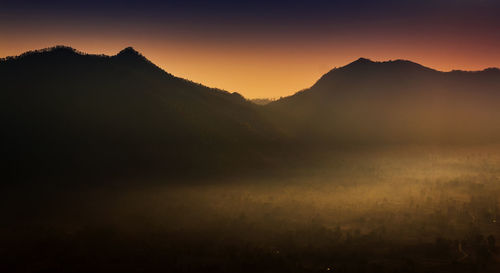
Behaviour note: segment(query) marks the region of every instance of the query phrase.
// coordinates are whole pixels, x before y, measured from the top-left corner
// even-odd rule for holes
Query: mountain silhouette
[[[473,72],[460,71],[444,72],[434,70],[406,60],[399,60],[383,62],[375,62],[363,57],[345,66],[331,70],[319,79],[312,87],[269,104],[266,109],[274,123],[300,139],[312,141],[378,142],[465,141],[495,141],[500,135],[500,127],[497,121],[500,115],[498,106],[500,102],[500,70],[494,68]]]
[[[85,177],[108,176],[182,176],[239,173],[246,171],[253,173],[269,166],[286,165],[316,146],[322,149],[326,145],[437,142],[443,143],[466,142],[493,142],[500,140],[500,69],[492,68],[474,72],[461,71],[441,72],[404,60],[377,62],[361,58],[343,67],[333,69],[321,77],[314,85],[291,96],[257,105],[238,94],[212,88],[173,76],[155,65],[131,46],[112,56],[86,54],[64,45],[0,59],[0,117],[2,128],[3,157],[9,162],[3,169],[12,177],[64,177],[68,175]]]
[[[38,173],[35,169],[53,176],[65,171],[84,175],[90,172],[119,173],[153,171],[183,174],[193,171],[221,169],[229,162],[246,161],[251,162],[254,144],[268,142],[276,135],[273,129],[261,116],[256,105],[244,99],[241,95],[207,87],[169,74],[152,63],[130,46],[114,56],[92,55],[79,52],[69,47],[59,46],[52,48],[29,52],[16,57],[7,58],[0,61],[0,78],[2,85],[0,96],[3,142],[5,146],[5,154],[12,166],[8,169],[15,173]],[[234,156],[235,152],[243,153],[246,157]]]

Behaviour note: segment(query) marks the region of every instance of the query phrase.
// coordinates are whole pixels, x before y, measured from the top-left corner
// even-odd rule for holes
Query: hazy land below
[[[2,191],[0,270],[7,272],[295,272],[496,272],[499,267],[497,240],[500,236],[499,216],[500,212],[500,145],[448,146],[397,145],[372,148],[334,150],[305,158],[302,167],[258,177],[234,177],[180,181],[100,181],[102,185],[59,186],[55,189],[48,184],[41,184],[27,188],[17,187]]]

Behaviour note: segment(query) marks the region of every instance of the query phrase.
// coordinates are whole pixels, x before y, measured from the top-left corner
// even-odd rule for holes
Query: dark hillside
[[[384,62],[375,62],[362,58],[344,67],[333,69],[322,77],[310,88],[266,105],[270,117],[277,125],[305,142],[370,143],[377,143],[480,142],[496,141],[500,135],[500,125],[497,121],[500,117],[498,105],[500,101],[500,71],[496,69],[487,69],[483,71],[471,72],[460,71],[440,72],[409,61],[400,60]]]
[[[240,167],[260,157],[254,151],[255,145],[271,141],[276,136],[257,111],[257,107],[238,94],[210,88],[170,75],[153,64],[132,48],[128,48],[113,56],[87,55],[66,47],[57,47],[39,51],[29,52],[17,57],[4,59],[0,62],[1,100],[2,137],[7,151],[4,155],[11,162],[10,172],[25,174],[42,175],[35,170],[51,175],[56,175],[67,172],[85,175],[94,172],[112,174],[142,172],[158,172],[173,175],[189,175],[192,169],[196,172],[213,171],[224,168],[225,163]],[[241,154],[246,154],[243,160]]]

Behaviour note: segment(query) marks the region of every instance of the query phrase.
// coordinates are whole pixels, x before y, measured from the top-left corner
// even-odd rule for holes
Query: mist
[[[331,152],[313,165],[268,178],[239,178],[191,181],[131,181],[116,183],[102,181],[101,187],[58,187],[57,191],[42,184],[25,190],[20,200],[19,189],[2,192],[2,216],[3,268],[12,272],[36,271],[67,272],[111,272],[125,270],[183,272],[205,271],[214,272],[246,272],[267,271],[321,272],[334,270],[344,272],[494,272],[497,268],[497,247],[500,186],[499,179],[500,146],[445,147],[441,146],[389,146],[382,148]],[[14,267],[22,261],[26,266]]]

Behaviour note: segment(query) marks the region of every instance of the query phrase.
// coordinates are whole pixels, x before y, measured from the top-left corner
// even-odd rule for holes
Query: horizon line
[[[325,72],[315,81],[313,85],[294,91],[285,96],[265,97],[260,96],[252,97],[243,96],[240,91],[230,91],[223,88],[209,86],[203,83],[192,80],[191,79],[174,75],[159,65],[150,60],[140,51],[136,50],[136,48],[132,46],[127,46],[122,49],[113,55],[94,53],[90,53],[79,50],[71,46],[63,45],[56,45],[52,46],[36,49],[26,51],[17,55],[12,55],[1,57],[0,55],[0,62],[17,59],[34,54],[49,52],[59,49],[68,49],[79,55],[86,56],[106,57],[110,58],[118,56],[121,52],[130,51],[135,52],[138,56],[142,57],[152,64],[156,66],[166,73],[185,80],[208,87],[208,88],[215,89],[232,93],[238,93],[248,100],[263,99],[275,100],[292,96],[297,93],[311,88],[316,82],[329,73],[338,69],[347,67],[358,62],[364,62],[378,64],[382,64],[400,62],[407,62],[421,66],[423,68],[429,69],[436,72],[445,73],[455,73],[459,72],[468,73],[475,73],[493,70],[500,71],[500,67],[488,67],[478,70],[472,70],[454,69],[446,71],[437,69],[403,58],[392,59],[380,61],[365,57],[360,57],[342,66],[334,67]]]

